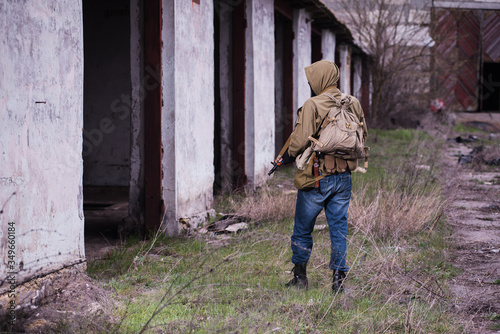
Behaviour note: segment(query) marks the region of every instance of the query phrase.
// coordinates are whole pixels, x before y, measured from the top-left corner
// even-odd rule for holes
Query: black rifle
[[[268,176],[272,174],[282,165],[283,165],[283,156],[288,149],[291,140],[291,136],[290,136],[284,145],[280,152],[276,158],[271,164],[273,164],[273,166],[269,172],[268,171]]]

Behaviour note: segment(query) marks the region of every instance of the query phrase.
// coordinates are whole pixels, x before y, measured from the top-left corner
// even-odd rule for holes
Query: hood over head
[[[306,77],[314,93],[318,95],[327,88],[331,86],[335,86],[339,79],[339,69],[336,64],[330,61],[326,60],[322,60],[305,67],[305,71]]]

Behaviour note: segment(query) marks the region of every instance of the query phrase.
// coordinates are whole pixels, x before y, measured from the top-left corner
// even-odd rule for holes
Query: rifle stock
[[[283,164],[282,159],[282,158],[284,154],[288,148],[290,144],[291,140],[291,135],[287,140],[280,152],[274,161],[272,162],[273,166],[269,172],[268,171],[268,176],[270,176],[272,174]]]

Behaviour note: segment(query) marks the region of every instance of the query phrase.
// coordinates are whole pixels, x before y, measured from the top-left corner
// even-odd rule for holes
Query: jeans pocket
[[[351,174],[346,172],[347,173],[343,173],[340,177],[340,181],[342,185],[342,190],[349,191],[353,190],[352,189],[352,181]]]

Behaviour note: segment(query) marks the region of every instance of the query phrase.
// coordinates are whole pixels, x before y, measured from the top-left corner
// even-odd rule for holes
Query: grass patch
[[[440,144],[421,132],[411,130],[375,131],[369,133],[372,148],[369,171],[363,175],[353,175],[353,195],[349,211],[348,262],[351,269],[348,274],[346,294],[331,294],[331,272],[328,268],[330,253],[330,240],[328,229],[313,232],[314,248],[308,267],[309,288],[307,292],[283,287],[290,278],[291,261],[290,238],[293,226],[295,195],[285,183],[291,183],[293,169],[284,168],[265,186],[254,193],[220,196],[216,200],[218,212],[239,214],[250,218],[250,228],[238,234],[226,235],[197,235],[192,237],[170,238],[161,235],[150,241],[132,240],[126,246],[115,250],[104,259],[88,264],[88,274],[114,292],[121,305],[115,312],[117,321],[107,328],[114,332],[245,333],[458,333],[463,331],[452,312],[446,280],[459,272],[446,261],[447,237],[451,234],[445,227],[441,209],[443,204],[437,179],[438,167],[435,163]],[[326,224],[322,214],[318,219],[318,224]],[[415,165],[427,165],[428,169],[418,169]]]
[[[500,323],[493,323],[495,324],[491,324],[487,327],[489,327],[489,329],[494,330],[500,330]]]
[[[474,127],[465,125],[461,123],[456,123],[458,124],[454,126],[453,130],[458,133],[472,133],[481,134],[488,133],[476,127]]]

